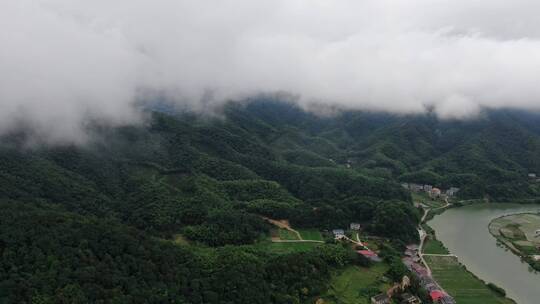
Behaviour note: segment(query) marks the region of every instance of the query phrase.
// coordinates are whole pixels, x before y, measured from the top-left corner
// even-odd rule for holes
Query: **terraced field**
[[[425,260],[429,265],[436,281],[451,295],[452,295],[458,304],[510,304],[515,303],[511,300],[500,296],[486,286],[484,282],[474,276],[461,265],[455,257],[431,256],[425,256]]]

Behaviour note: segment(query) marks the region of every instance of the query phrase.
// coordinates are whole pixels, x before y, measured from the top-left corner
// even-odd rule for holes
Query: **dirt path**
[[[421,225],[425,220],[430,211],[434,210],[433,211],[447,208],[451,205],[447,197],[445,197],[445,205],[440,207],[434,208],[424,208],[424,214],[421,219],[418,229],[420,236],[420,243],[418,251],[418,254],[422,263],[425,267],[427,271],[429,276],[432,277],[432,272],[430,267],[426,261],[425,262],[424,256],[441,256],[458,257],[452,254],[424,254],[423,249],[426,239],[428,235]]]
[[[356,241],[347,237],[348,236],[343,236],[343,239],[345,239],[355,244],[357,244],[363,246],[365,245],[362,242],[358,241]]]
[[[433,256],[448,257],[453,257],[457,258],[457,256],[453,254],[423,254],[423,256]]]
[[[298,240],[303,241],[303,239],[299,232],[291,227],[289,221],[287,220],[277,220],[271,219],[267,217],[263,217],[263,219],[264,219],[270,223],[280,228],[285,229],[292,232],[297,235],[298,239]],[[272,241],[278,241],[273,239]]]

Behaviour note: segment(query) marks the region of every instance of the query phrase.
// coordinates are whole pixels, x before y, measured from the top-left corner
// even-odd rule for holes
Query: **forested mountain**
[[[259,100],[240,104],[227,104],[219,117],[211,117],[187,113],[149,111],[150,117],[145,125],[112,128],[103,126],[92,126],[93,141],[87,145],[25,146],[25,133],[4,137],[0,150],[0,303],[300,303],[324,291],[331,268],[354,260],[345,247],[329,244],[316,251],[306,253],[276,254],[268,253],[254,245],[270,228],[264,217],[289,220],[294,226],[324,229],[346,227],[351,222],[361,222],[371,233],[390,238],[401,244],[416,240],[419,214],[412,204],[410,194],[398,184],[403,181],[434,184],[442,187],[457,186],[463,199],[488,197],[494,200],[535,198],[540,188],[526,176],[531,172],[540,172],[540,129],[535,115],[508,111],[489,111],[479,119],[467,121],[442,121],[430,114],[404,116],[362,112],[348,112],[322,117],[302,110],[292,104],[270,100]],[[179,234],[191,241],[192,245],[175,245],[170,239]]]

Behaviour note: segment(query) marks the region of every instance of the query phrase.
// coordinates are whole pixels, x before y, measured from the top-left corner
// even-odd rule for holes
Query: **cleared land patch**
[[[285,229],[280,229],[278,230],[279,234],[279,238],[282,240],[299,240],[298,234],[292,231]]]

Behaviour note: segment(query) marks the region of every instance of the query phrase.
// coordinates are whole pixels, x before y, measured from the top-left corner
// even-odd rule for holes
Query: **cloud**
[[[260,93],[287,92],[300,96],[298,102],[307,107],[313,103],[353,109],[379,110],[413,114],[432,107],[443,118],[471,117],[483,108],[510,107],[535,110],[540,108],[540,88],[537,84],[537,76],[540,71],[540,19],[534,14],[540,10],[540,2],[529,0],[451,0],[257,0],[154,0],[93,0],[7,0],[0,3],[0,133],[5,133],[22,123],[31,126],[42,136],[54,140],[84,141],[84,124],[95,119],[114,125],[137,122],[140,117],[133,105],[137,99],[151,92],[157,92],[195,109],[230,99],[239,99]]]

